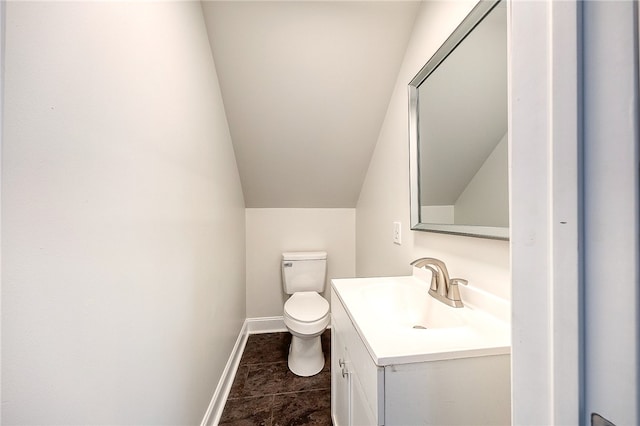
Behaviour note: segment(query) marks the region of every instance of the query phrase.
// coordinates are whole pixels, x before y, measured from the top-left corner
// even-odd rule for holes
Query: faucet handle
[[[464,285],[468,285],[468,280],[459,278],[453,278],[449,281],[452,281],[450,282],[455,284],[454,285],[460,284]]]
[[[453,302],[455,307],[462,307],[464,306],[462,302],[459,290],[458,284],[468,285],[468,281],[464,279],[456,278],[452,278],[450,281],[449,290],[448,288],[447,298]]]

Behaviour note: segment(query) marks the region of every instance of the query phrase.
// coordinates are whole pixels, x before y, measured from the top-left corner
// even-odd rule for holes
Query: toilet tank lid
[[[323,251],[315,251],[313,252],[286,252],[282,253],[282,260],[288,261],[301,260],[312,260],[327,259],[327,252]]]

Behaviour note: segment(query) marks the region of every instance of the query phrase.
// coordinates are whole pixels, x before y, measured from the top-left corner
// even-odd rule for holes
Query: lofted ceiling
[[[246,207],[355,207],[400,68],[419,5],[418,1],[202,1],[203,9],[243,188]]]

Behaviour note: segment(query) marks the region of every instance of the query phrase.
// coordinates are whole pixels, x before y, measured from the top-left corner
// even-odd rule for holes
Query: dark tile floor
[[[220,421],[219,425],[251,426],[255,425],[276,426],[331,425],[330,402],[330,330],[326,330],[321,337],[323,351],[325,356],[325,366],[321,372],[312,377],[299,377],[289,371],[287,364],[288,349],[291,339],[290,333],[271,333],[250,335],[245,348]]]

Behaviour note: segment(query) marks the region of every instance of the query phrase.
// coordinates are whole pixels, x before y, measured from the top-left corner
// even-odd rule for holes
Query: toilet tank
[[[282,280],[285,293],[292,294],[296,292],[307,291],[323,292],[325,286],[327,253],[322,251],[315,252],[288,252],[282,253]]]

